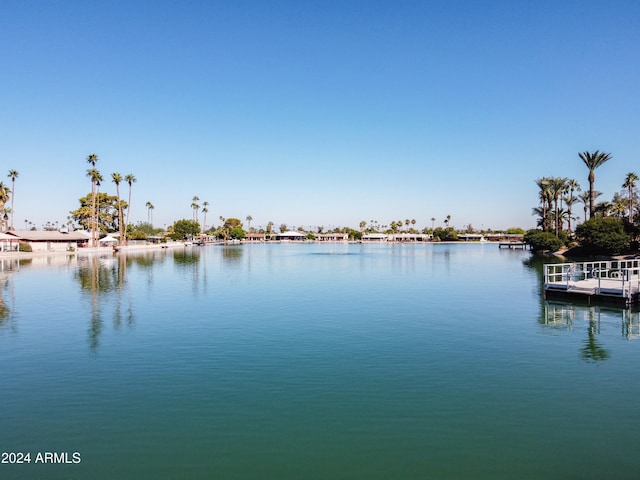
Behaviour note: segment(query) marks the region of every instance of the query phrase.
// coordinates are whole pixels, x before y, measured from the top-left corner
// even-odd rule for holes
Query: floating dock
[[[525,242],[513,241],[510,241],[506,242],[499,242],[499,245],[498,245],[500,249],[504,248],[515,249],[524,249],[528,248],[528,246]]]
[[[618,260],[548,264],[544,265],[544,291],[546,297],[577,297],[586,298],[589,302],[593,299],[608,302],[618,303],[628,305],[640,303],[640,258],[631,260]]]

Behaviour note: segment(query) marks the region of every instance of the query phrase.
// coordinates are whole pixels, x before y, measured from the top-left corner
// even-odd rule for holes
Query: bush
[[[32,252],[32,248],[30,244],[25,242],[19,242],[18,248],[19,252]]]
[[[576,237],[585,252],[591,254],[619,255],[630,251],[632,237],[625,229],[624,223],[620,218],[608,217],[603,218],[593,218],[583,223],[576,228]]]
[[[531,246],[531,249],[536,252],[547,251],[555,252],[564,246],[564,242],[558,238],[553,234],[549,232],[543,232],[539,230],[529,230],[524,237],[524,241]]]

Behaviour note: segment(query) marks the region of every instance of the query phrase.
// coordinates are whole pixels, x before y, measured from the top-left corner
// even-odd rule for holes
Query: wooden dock
[[[603,301],[619,303],[627,305],[640,303],[640,259],[620,260],[550,264],[544,265],[544,288],[545,296],[562,297],[578,297]]]
[[[514,241],[510,241],[508,242],[499,242],[499,245],[498,245],[500,249],[504,248],[513,249],[525,249],[529,246],[524,242]]]

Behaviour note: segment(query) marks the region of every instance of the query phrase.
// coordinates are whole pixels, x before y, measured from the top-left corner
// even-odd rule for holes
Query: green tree
[[[589,170],[589,174],[588,176],[590,197],[589,204],[589,214],[592,219],[594,215],[595,189],[595,170],[612,158],[611,154],[597,151],[591,153],[587,151],[578,154]]]
[[[624,223],[621,218],[611,217],[595,217],[583,223],[576,228],[576,237],[585,253],[594,254],[617,255],[625,253],[630,250],[631,235],[626,231]]]
[[[196,195],[192,198],[192,202],[191,207],[193,211],[193,217],[194,221],[198,222],[198,211],[200,207],[200,206],[197,202],[201,199]]]
[[[102,234],[119,231],[118,216],[118,197],[99,192],[95,195],[90,193],[79,199],[80,207],[74,211],[70,211],[71,218],[78,224],[85,229],[89,229],[95,220],[96,235],[99,231]],[[93,208],[94,196],[98,206],[97,215],[94,216]]]
[[[531,248],[535,252],[549,251],[554,252],[559,250],[563,245],[562,241],[552,233],[533,229],[528,231],[524,236],[524,240]]]
[[[19,173],[17,170],[9,170],[9,172],[8,177],[11,178],[12,183],[11,192],[12,193],[11,198],[11,230],[14,230],[14,221],[15,213],[14,209],[15,187],[15,181],[17,177],[18,179]]]
[[[129,187],[128,191],[127,214],[125,224],[125,238],[120,241],[127,243],[126,232],[128,224],[129,226],[131,208],[132,186],[137,180],[134,175],[130,173],[125,176],[124,178],[127,183]]]
[[[122,203],[120,197],[119,186],[123,179],[122,175],[115,171],[112,175],[112,182],[116,185],[116,189],[118,209],[118,221],[119,241],[121,245],[123,243],[124,235],[124,230],[122,208]]]
[[[11,190],[5,186],[3,182],[0,182],[0,210],[3,210],[3,208],[6,203],[10,198],[10,196]],[[3,222],[5,221],[4,215],[3,215],[0,220],[0,230],[4,230],[3,226],[5,226]]]
[[[206,201],[204,203],[203,201],[203,206],[202,210],[203,216],[203,229],[206,230],[207,224],[206,216],[209,210],[208,207],[210,202]]]
[[[199,223],[192,220],[183,219],[176,221],[173,225],[172,232],[170,235],[171,238],[177,241],[191,239],[196,236],[200,233],[200,227]]]
[[[626,176],[625,181],[622,186],[627,189],[628,193],[628,200],[629,204],[628,209],[628,220],[631,224],[633,221],[633,200],[635,195],[634,190],[637,182],[639,178],[635,173],[629,172]]]
[[[92,200],[91,221],[89,230],[91,231],[92,245],[94,248],[97,244],[97,240],[96,236],[97,224],[96,195],[96,180],[99,174],[95,167],[97,162],[99,161],[99,157],[96,154],[92,153],[86,157],[86,161],[92,166],[87,171],[87,176],[91,179],[92,189]]]
[[[254,218],[250,215],[247,215],[246,220],[248,224],[248,231],[251,231],[251,222],[253,219]]]

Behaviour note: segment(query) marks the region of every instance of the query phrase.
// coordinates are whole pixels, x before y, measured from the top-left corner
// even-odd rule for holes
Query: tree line
[[[631,252],[637,249],[637,241],[640,228],[636,220],[640,217],[638,197],[636,187],[639,177],[633,172],[628,172],[621,184],[621,191],[615,193],[610,201],[595,202],[603,194],[595,188],[595,171],[613,158],[611,154],[597,150],[578,153],[579,157],[588,170],[588,189],[583,190],[577,180],[568,178],[551,176],[538,178],[535,182],[539,189],[538,194],[539,205],[532,209],[532,214],[537,217],[537,229],[528,231],[525,240],[536,250],[547,250],[556,251],[566,247],[576,254],[594,254],[598,253],[614,255]],[[575,204],[582,203],[582,222],[577,224],[580,217],[575,214]]]

